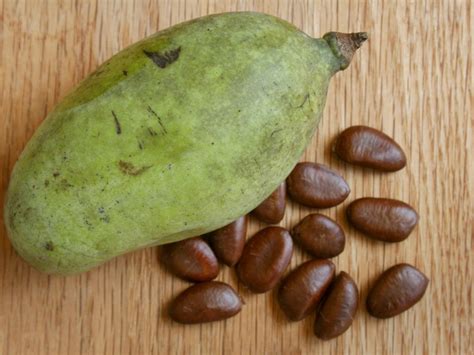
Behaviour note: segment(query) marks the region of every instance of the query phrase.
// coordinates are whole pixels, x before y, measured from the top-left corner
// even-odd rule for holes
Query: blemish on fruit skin
[[[113,110],[111,112],[113,116],[115,124],[116,134],[119,135],[123,132],[122,131],[120,123],[117,116]]]
[[[158,52],[154,52],[145,50],[143,50],[144,54],[149,58],[159,67],[163,69],[177,60],[178,60],[180,54],[181,48],[182,47],[178,47],[178,48],[165,52],[162,54]]]
[[[298,108],[302,108],[304,105],[308,100],[310,95],[308,94],[310,93],[307,93],[304,98],[302,103],[298,106],[296,107]]]
[[[127,175],[136,176],[140,175],[151,167],[151,165],[147,166],[137,167],[132,164],[132,163],[121,160],[118,163],[119,168],[121,172]]]
[[[49,241],[45,243],[44,248],[49,251],[53,251],[54,249],[54,244],[50,241]]]
[[[87,218],[82,219],[84,220],[84,222],[87,226],[88,230],[92,230],[94,228],[93,226]]]
[[[164,125],[161,120],[161,119],[155,111],[149,106],[147,108],[148,112],[154,116],[158,121],[161,128],[163,132],[163,136],[164,135],[168,133],[165,126]]]
[[[60,183],[61,183],[61,187],[64,189],[66,189],[72,187],[73,187],[73,185],[69,183],[67,179],[62,179]]]
[[[106,213],[104,207],[99,207],[98,209],[100,216],[100,220],[106,223],[108,223],[110,222],[110,218],[109,217]]]
[[[124,70],[122,72],[124,76],[128,76],[128,71]]]
[[[54,178],[58,177],[60,174],[59,172],[54,172],[53,175]]]
[[[283,130],[283,128],[279,128],[281,129],[277,129],[273,131],[272,132],[270,136],[271,137],[275,136],[273,135]]]

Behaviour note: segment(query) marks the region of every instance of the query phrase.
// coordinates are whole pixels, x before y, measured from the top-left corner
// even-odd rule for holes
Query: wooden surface
[[[336,75],[331,84],[323,119],[315,137],[302,159],[326,163],[344,175],[353,191],[344,205],[323,212],[343,224],[347,233],[346,251],[334,260],[338,269],[347,271],[356,279],[361,291],[361,307],[351,329],[336,340],[324,343],[312,336],[312,317],[297,323],[287,322],[275,301],[274,293],[253,296],[238,284],[233,270],[223,267],[218,279],[234,284],[247,303],[239,315],[228,321],[205,325],[185,326],[172,323],[166,315],[166,303],[188,285],[164,272],[157,261],[157,248],[136,252],[116,259],[88,273],[67,278],[43,275],[30,268],[13,251],[2,224],[0,233],[0,354],[341,354],[474,354],[473,335],[473,193],[474,185],[472,36],[474,32],[472,2],[468,0],[424,1],[216,1],[103,0],[99,1],[37,0],[0,0],[0,201],[4,200],[10,172],[23,147],[49,111],[74,85],[110,56],[133,42],[168,26],[209,13],[240,10],[263,11],[287,19],[311,35],[320,36],[331,29],[346,32],[365,30],[370,33],[370,40],[358,53],[349,69]],[[407,201],[419,211],[422,221],[407,241],[393,245],[372,241],[348,227],[344,217],[344,209],[351,200],[364,196],[391,197]],[[392,174],[382,174],[345,165],[331,155],[330,144],[335,135],[344,128],[355,124],[365,124],[381,129],[394,137],[405,149],[409,162],[405,170]],[[422,301],[406,313],[389,320],[376,320],[368,315],[364,306],[368,286],[381,271],[398,262],[413,263],[430,277],[431,283]],[[291,202],[282,225],[290,227],[311,211]],[[309,257],[297,249],[290,267],[294,267]],[[252,220],[249,236],[263,225]]]

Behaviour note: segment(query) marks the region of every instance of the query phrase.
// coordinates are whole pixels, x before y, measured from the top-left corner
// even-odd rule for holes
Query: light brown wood
[[[297,323],[287,323],[275,300],[274,293],[252,295],[239,286],[233,271],[225,266],[218,278],[234,285],[245,299],[246,305],[239,315],[227,321],[204,325],[186,326],[172,323],[166,315],[166,303],[188,285],[164,272],[157,261],[157,248],[135,252],[116,259],[88,273],[66,278],[41,274],[27,266],[13,251],[2,224],[0,235],[0,354],[382,354],[473,354],[473,211],[474,185],[472,36],[474,32],[471,0],[393,1],[328,1],[108,0],[101,1],[37,0],[0,0],[0,201],[4,200],[10,172],[23,147],[49,111],[74,85],[110,56],[131,43],[168,26],[209,13],[240,10],[262,11],[287,19],[311,35],[318,37],[330,30],[346,32],[366,30],[371,36],[347,70],[336,75],[331,84],[323,119],[313,140],[302,159],[326,163],[344,175],[353,191],[343,205],[322,212],[340,221],[347,233],[346,251],[334,260],[338,269],[350,272],[361,289],[361,306],[351,330],[335,340],[323,343],[312,335],[312,317]],[[397,198],[412,204],[419,212],[421,220],[414,233],[404,242],[392,245],[372,241],[350,228],[344,219],[344,209],[350,201],[362,196],[379,196]],[[383,174],[346,165],[331,155],[330,146],[334,136],[344,128],[355,124],[363,124],[378,128],[391,135],[404,147],[408,157],[408,167],[397,173]],[[368,286],[381,271],[400,261],[414,264],[431,278],[430,285],[422,301],[404,314],[390,320],[377,320],[368,315],[364,306]],[[290,203],[282,226],[292,226],[312,210]],[[290,267],[298,265],[309,257],[297,249]],[[264,226],[253,220],[249,235]]]

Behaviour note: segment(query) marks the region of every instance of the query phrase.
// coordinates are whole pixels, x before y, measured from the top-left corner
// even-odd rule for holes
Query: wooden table
[[[287,19],[311,35],[320,36],[330,30],[348,32],[364,30],[370,32],[370,40],[358,53],[349,69],[336,75],[331,84],[324,116],[315,137],[301,159],[326,163],[341,173],[351,185],[352,193],[343,205],[322,212],[341,222],[347,233],[346,251],[334,260],[338,269],[347,271],[356,279],[361,291],[361,306],[351,330],[335,340],[323,343],[312,335],[312,317],[297,323],[288,323],[276,303],[273,291],[263,295],[250,294],[238,284],[233,270],[224,267],[218,278],[235,286],[247,303],[239,315],[227,321],[204,325],[186,326],[172,323],[166,315],[166,303],[188,285],[162,270],[158,262],[156,248],[136,252],[118,258],[88,273],[66,278],[41,274],[24,263],[14,252],[2,226],[0,230],[0,353],[8,355],[35,354],[358,354],[474,354],[473,329],[473,209],[474,185],[472,36],[474,31],[472,2],[468,0],[424,1],[328,1],[106,0],[97,1],[47,0],[0,0],[0,201],[4,200],[10,172],[23,147],[49,111],[72,87],[112,54],[143,37],[171,25],[209,13],[242,10],[262,11]],[[391,197],[407,201],[419,211],[421,222],[407,241],[393,245],[372,241],[350,228],[344,218],[344,209],[351,200],[364,196]],[[330,143],[341,129],[356,124],[364,124],[381,129],[394,137],[404,148],[408,157],[408,166],[398,173],[385,174],[346,165],[331,155]],[[389,320],[378,320],[369,316],[364,305],[368,287],[383,270],[400,261],[414,264],[430,277],[431,283],[422,301],[404,314]],[[290,203],[282,226],[290,227],[312,210]],[[292,268],[310,257],[297,249],[292,261]],[[252,220],[250,235],[264,225]]]

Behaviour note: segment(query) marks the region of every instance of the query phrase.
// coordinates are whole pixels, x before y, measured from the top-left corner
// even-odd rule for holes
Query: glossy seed
[[[331,219],[321,214],[310,214],[302,220],[292,229],[291,234],[296,243],[309,253],[318,258],[329,258],[337,256],[344,250],[345,244],[345,234],[341,226]]]
[[[222,282],[211,281],[193,285],[185,290],[174,299],[170,306],[169,311],[170,317],[177,322],[187,324],[203,323],[217,321],[229,318],[239,313],[242,307],[242,300],[232,287]]]
[[[179,277],[185,280],[193,282],[200,282],[212,280],[216,277],[219,271],[219,265],[216,257],[207,243],[200,237],[196,237],[169,244],[163,245],[161,249],[161,260],[170,272]]]
[[[375,239],[388,242],[399,242],[407,238],[417,224],[419,218],[417,213],[412,207],[405,203],[397,200],[382,198],[362,198],[352,202],[348,207],[346,212],[349,222],[358,230]]]
[[[363,166],[389,172],[402,169],[406,164],[406,157],[401,147],[391,138],[379,130],[364,126],[353,126],[340,133],[335,142],[334,149],[339,158],[349,163]]]
[[[286,201],[286,184],[284,181],[273,193],[258,206],[253,210],[252,214],[262,221],[269,224],[274,224],[278,223],[283,219],[285,211]]]
[[[237,266],[237,273],[241,282],[252,291],[256,293],[262,293],[274,288],[281,278],[291,259],[293,248],[293,243],[290,234],[286,229],[279,227],[268,227],[263,229],[253,236],[246,244],[240,260]]]
[[[341,272],[332,283],[322,304],[317,313],[314,325],[314,334],[319,338],[325,340],[331,339],[340,335],[346,331],[351,326],[357,310],[359,293],[357,286],[353,279],[346,272]]]
[[[338,205],[346,199],[350,192],[350,188],[344,179],[338,174],[324,165],[310,162],[298,163],[287,179],[287,184],[288,192],[293,200],[309,207],[320,208],[328,208]]]
[[[247,216],[243,216],[232,223],[213,232],[209,233],[208,238],[211,247],[218,259],[228,266],[233,266],[237,263],[241,256],[245,243],[247,228]]]
[[[301,320],[315,310],[334,277],[335,267],[333,263],[329,260],[311,260],[304,263],[290,273],[284,280],[279,290],[278,297],[280,307],[290,320],[295,321]]]
[[[424,274],[414,267],[408,264],[398,264],[385,271],[378,279],[369,293],[367,300],[367,308],[369,313],[373,316],[379,318],[389,318],[398,315],[411,307],[421,299],[427,288],[429,280]]]

